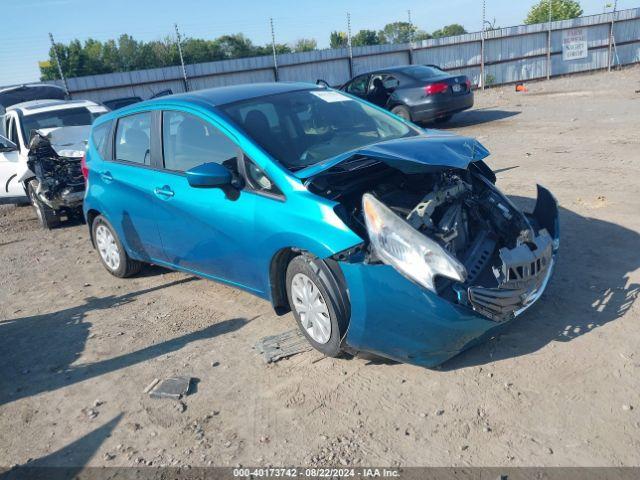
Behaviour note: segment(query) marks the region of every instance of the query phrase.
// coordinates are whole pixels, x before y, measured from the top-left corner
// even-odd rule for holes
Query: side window
[[[120,118],[118,121],[115,140],[115,154],[117,160],[146,165],[150,165],[150,138],[151,112],[145,112]]]
[[[111,129],[111,123],[110,121],[93,128],[91,136],[94,145],[96,149],[103,158],[106,158],[106,154],[108,142],[109,133]]]
[[[279,196],[283,196],[282,193],[275,184],[265,173],[261,168],[256,165],[249,159],[245,157],[245,162],[246,178],[248,186],[253,190],[262,193],[266,193]]]
[[[347,86],[346,91],[352,94],[357,95],[365,95],[367,87],[368,81],[368,75],[364,75],[354,79],[351,83]]]
[[[9,124],[8,137],[14,144],[19,145],[20,145],[18,134],[17,123],[15,117],[11,117],[9,121]]]
[[[188,113],[175,111],[163,111],[162,133],[163,139],[164,167],[169,170],[183,172],[204,163],[213,162],[230,166],[236,162],[238,147],[227,137],[210,124]]]

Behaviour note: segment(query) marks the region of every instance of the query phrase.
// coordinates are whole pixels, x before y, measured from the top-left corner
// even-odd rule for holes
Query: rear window
[[[445,72],[439,69],[434,67],[418,65],[419,66],[414,66],[405,68],[400,70],[405,74],[415,79],[422,80],[426,80],[430,79],[434,77],[442,76]]]
[[[92,112],[85,107],[79,107],[77,108],[70,108],[50,111],[29,115],[23,117],[22,125],[24,138],[28,141],[31,137],[31,130],[73,126],[80,126],[91,125],[95,119],[104,112]]]

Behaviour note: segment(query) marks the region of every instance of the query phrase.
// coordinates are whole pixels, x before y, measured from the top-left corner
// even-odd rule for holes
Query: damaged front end
[[[69,127],[65,128],[34,131],[29,144],[29,152],[27,166],[34,176],[28,180],[30,186],[39,201],[55,211],[66,210],[76,210],[82,206],[84,196],[85,184],[81,166],[81,161],[84,154],[85,141],[80,139],[88,137],[88,130],[84,127]]]
[[[435,165],[405,154],[394,156],[388,147],[385,157],[368,155],[357,156],[313,178],[308,184],[314,192],[339,202],[337,212],[345,222],[366,241],[362,257],[343,256],[341,266],[349,285],[352,302],[352,316],[346,340],[351,348],[372,351],[397,360],[428,366],[436,365],[456,354],[499,326],[523,312],[539,298],[552,273],[559,244],[558,211],[556,201],[548,190],[538,185],[538,199],[534,211],[529,214],[522,213],[494,186],[495,177],[481,159],[468,155],[466,165],[460,161],[464,151],[479,151],[474,148],[460,149],[451,164]],[[447,138],[440,145],[450,144]]]

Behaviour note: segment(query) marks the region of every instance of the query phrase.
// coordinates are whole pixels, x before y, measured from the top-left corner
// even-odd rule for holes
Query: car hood
[[[75,126],[37,129],[38,133],[49,140],[51,146],[58,155],[62,157],[82,157],[85,153],[90,133],[91,125],[85,126]]]
[[[300,179],[309,179],[355,157],[369,157],[380,161],[407,174],[423,173],[446,167],[466,169],[470,163],[483,159],[489,155],[489,151],[479,142],[473,138],[461,136],[441,131],[429,130],[423,135],[380,142],[353,150],[298,171],[293,174]]]

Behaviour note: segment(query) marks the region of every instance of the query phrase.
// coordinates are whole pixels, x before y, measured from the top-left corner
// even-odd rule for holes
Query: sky
[[[184,37],[214,38],[227,33],[243,33],[256,44],[270,43],[269,17],[274,19],[276,43],[291,43],[300,38],[315,38],[319,48],[327,48],[329,35],[332,30],[346,31],[346,13],[350,13],[353,33],[363,28],[380,29],[387,23],[406,20],[410,9],[412,22],[419,28],[430,32],[450,23],[460,23],[469,31],[481,30],[482,0],[278,0],[80,0],[0,0],[2,15],[0,30],[0,86],[39,80],[38,61],[48,59],[49,40],[48,33],[52,32],[56,41],[65,43],[76,38],[84,40],[90,37],[105,40],[126,33],[139,40],[160,39],[174,34],[173,24],[177,23]],[[534,0],[486,0],[486,18],[501,27],[521,24]],[[613,0],[580,0],[585,15],[602,13],[604,5]],[[640,0],[618,0],[618,10],[640,6]]]

